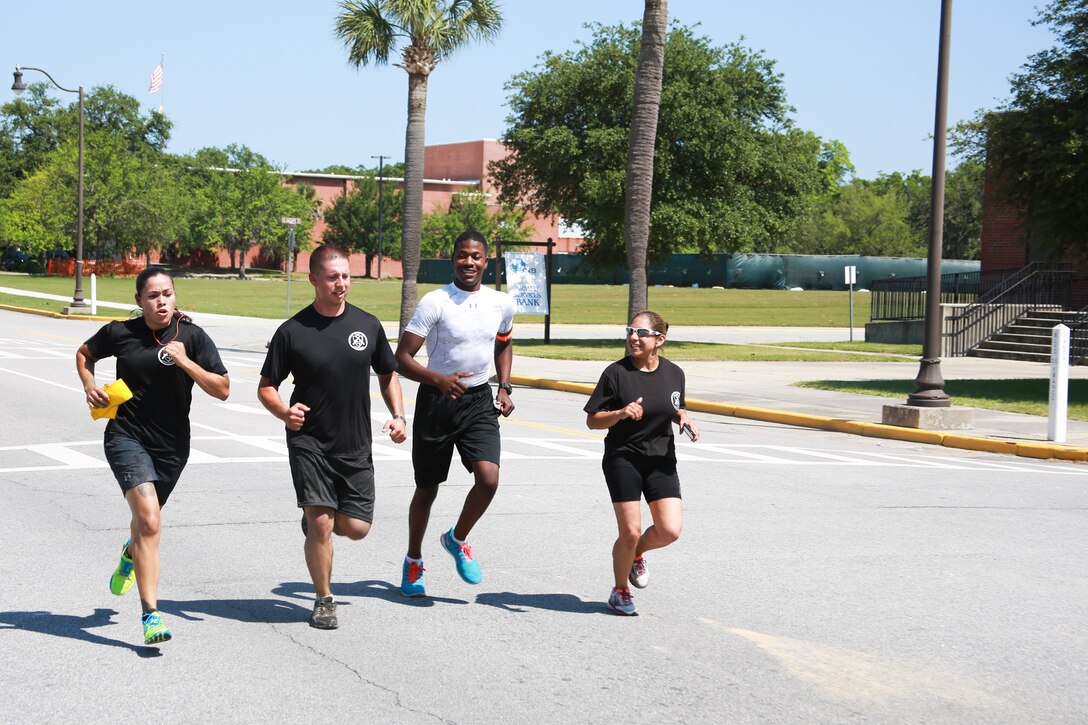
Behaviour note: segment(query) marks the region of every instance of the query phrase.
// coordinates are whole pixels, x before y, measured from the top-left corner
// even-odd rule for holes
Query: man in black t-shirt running
[[[397,362],[378,318],[346,302],[351,279],[347,253],[324,244],[311,255],[309,279],[315,290],[314,302],[281,325],[270,342],[258,390],[259,401],[286,425],[290,467],[299,508],[303,508],[303,530],[306,534],[305,559],[317,594],[310,625],[320,629],[335,629],[339,624],[331,591],[332,533],[358,541],[368,534],[373,519],[374,485],[370,415],[370,370],[377,374],[380,391],[391,416],[381,429],[397,444],[407,439]],[[289,405],[283,401],[278,386],[291,374],[295,380]]]

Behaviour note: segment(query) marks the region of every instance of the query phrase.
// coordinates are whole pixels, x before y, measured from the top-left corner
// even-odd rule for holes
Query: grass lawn
[[[945,382],[944,389],[955,405],[981,408],[1041,416],[1049,416],[1049,379],[1020,379],[982,380],[966,379]],[[856,393],[904,399],[915,389],[913,381],[896,380],[892,381],[845,381],[823,380],[795,383],[800,387]],[[1068,393],[1068,416],[1070,420],[1088,421],[1088,379],[1070,379]]]
[[[663,315],[671,325],[845,327],[849,326],[849,293],[833,291],[792,292],[784,290],[698,289],[675,287],[652,287],[649,291],[649,306]],[[192,311],[270,318],[284,317],[287,288],[285,275],[243,279],[176,278],[176,286],[180,307]],[[604,285],[555,285],[552,289],[552,322],[558,324],[624,324],[626,316],[628,291],[626,286]],[[400,281],[354,279],[349,300],[386,321],[399,320]],[[0,275],[0,286],[70,296],[74,290],[73,278],[37,276]],[[98,299],[126,303],[134,295],[134,279],[102,278],[97,281]],[[0,294],[0,304],[59,311],[66,304],[25,297]],[[306,274],[294,274],[291,287],[291,306],[295,311],[313,298]],[[855,294],[854,326],[863,326],[869,319],[869,294]],[[519,322],[544,322],[541,315],[520,315]],[[90,282],[84,278],[84,296],[90,298]],[[419,285],[421,295],[439,285]]]

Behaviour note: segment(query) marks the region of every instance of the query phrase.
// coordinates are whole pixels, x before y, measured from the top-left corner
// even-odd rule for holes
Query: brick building
[[[1034,261],[1047,261],[1038,249],[1033,249],[1025,227],[1021,210],[1006,204],[999,197],[999,174],[988,165],[984,184],[982,233],[981,238],[981,269],[983,273],[1005,270],[1017,270]],[[1068,253],[1061,261],[1073,268],[1072,306],[1077,310],[1088,305],[1088,261]]]
[[[424,213],[449,210],[453,195],[459,192],[479,190],[489,195],[488,202],[489,212],[499,209],[497,194],[487,173],[488,163],[505,157],[506,149],[499,141],[489,139],[475,141],[427,146],[425,150],[423,205]],[[349,193],[363,176],[288,172],[290,185],[305,183],[313,186],[324,209],[338,196]],[[558,218],[553,217],[543,218],[528,214],[527,225],[535,230],[529,237],[535,241],[543,241],[550,238],[557,243],[554,252],[575,252],[583,240],[564,231],[562,237]],[[385,257],[382,262],[382,275],[386,277],[400,277],[402,268],[399,262]],[[361,277],[366,271],[364,254],[353,254],[351,261],[351,273]],[[318,220],[311,233],[313,241],[319,244],[326,228],[324,220]],[[296,269],[308,269],[309,252],[302,252],[297,256]],[[402,186],[403,178],[385,177],[386,188],[391,190]],[[261,250],[256,247],[250,250],[247,260],[250,265],[260,257]],[[222,251],[218,256],[219,266],[230,266],[229,255]]]

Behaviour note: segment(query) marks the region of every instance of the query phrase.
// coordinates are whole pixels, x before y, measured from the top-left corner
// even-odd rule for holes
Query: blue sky
[[[41,0],[9,7],[0,60],[10,73],[16,64],[42,67],[67,87],[110,84],[140,99],[148,110],[159,105],[159,96],[147,95],[150,73],[165,51],[164,109],[175,124],[169,150],[181,153],[208,146],[244,143],[287,170],[376,163],[371,155],[403,159],[407,75],[395,67],[352,68],[332,31],[339,4],[330,0],[237,0],[133,3]],[[797,126],[845,143],[861,177],[871,178],[881,172],[931,170],[940,0],[693,0],[669,2],[670,18],[698,28],[717,45],[738,41],[777,60]],[[532,67],[546,50],[563,52],[589,37],[585,22],[617,23],[641,20],[642,3],[631,0],[505,0],[505,27],[497,42],[462,51],[438,67],[430,81],[426,136],[427,144],[500,137],[506,126],[506,82],[516,73]],[[1008,79],[1032,54],[1053,44],[1048,28],[1031,26],[1037,4],[1029,0],[956,0],[953,9],[949,124],[970,117],[978,108],[995,106],[1008,95]],[[28,72],[25,81],[45,79],[39,74]]]

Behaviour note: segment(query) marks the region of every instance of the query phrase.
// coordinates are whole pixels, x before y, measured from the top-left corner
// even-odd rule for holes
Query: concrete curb
[[[807,414],[699,400],[687,398],[688,410],[715,414],[871,437],[946,446],[952,448],[1007,454],[1039,459],[1056,459],[1080,462],[1088,462],[1088,447],[1074,447],[1051,443],[987,438],[956,433],[908,428]],[[513,375],[510,382],[524,386],[590,395],[595,385]]]
[[[84,315],[78,315],[74,314],[68,315],[62,313],[30,308],[26,308],[10,305],[0,304],[0,310],[4,310],[60,319],[92,321],[123,321],[129,319],[129,316],[119,317],[115,317]]]

